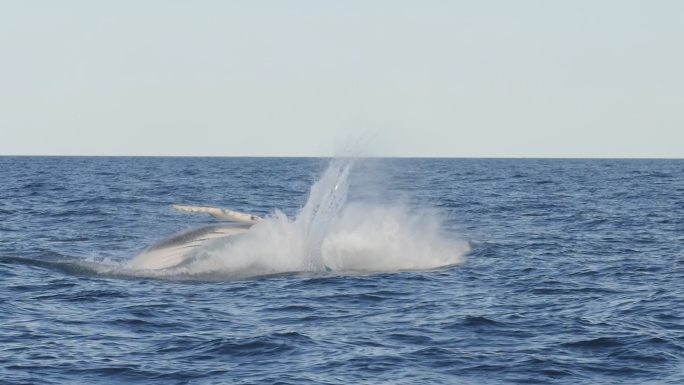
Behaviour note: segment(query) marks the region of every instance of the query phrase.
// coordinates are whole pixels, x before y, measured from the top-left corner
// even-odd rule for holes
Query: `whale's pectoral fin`
[[[171,206],[178,211],[197,213],[206,213],[218,219],[250,224],[254,224],[262,220],[262,218],[256,215],[234,211],[229,209],[215,207],[201,206],[179,205],[175,204]]]

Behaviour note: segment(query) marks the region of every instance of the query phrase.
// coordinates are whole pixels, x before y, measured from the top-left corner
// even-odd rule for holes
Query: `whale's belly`
[[[250,227],[238,226],[226,226],[219,225],[215,226],[208,226],[182,232],[149,247],[129,261],[128,267],[134,269],[145,269],[156,270],[169,268],[180,265],[193,256],[197,249],[209,242],[222,238],[234,236],[245,233]]]

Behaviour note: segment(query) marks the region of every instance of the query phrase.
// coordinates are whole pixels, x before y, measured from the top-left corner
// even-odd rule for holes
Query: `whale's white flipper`
[[[245,233],[250,228],[245,226],[228,226],[214,225],[191,230],[179,233],[167,239],[148,248],[128,262],[128,267],[135,269],[157,270],[169,268],[181,265],[197,257],[197,252],[201,247],[215,241]]]
[[[148,248],[128,262],[128,267],[135,269],[157,270],[170,268],[182,265],[199,257],[198,253],[215,242],[224,242],[225,238],[236,236],[247,232],[251,226],[262,220],[259,216],[216,207],[181,205],[171,205],[174,209],[185,212],[198,213],[206,213],[216,218],[240,223],[242,224],[208,226],[179,233]]]
[[[262,218],[256,215],[234,211],[229,209],[215,207],[201,206],[179,205],[175,204],[171,206],[178,211],[198,213],[206,213],[218,219],[232,221],[249,224],[254,224],[262,220]]]

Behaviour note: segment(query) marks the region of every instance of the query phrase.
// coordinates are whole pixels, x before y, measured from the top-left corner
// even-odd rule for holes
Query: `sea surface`
[[[0,157],[0,384],[662,384],[684,384],[684,160],[406,159],[224,158],[108,157]],[[172,203],[226,207],[266,218],[241,238],[211,249],[181,269],[135,270],[129,262],[149,246],[180,231],[218,223],[211,216],[175,211]]]

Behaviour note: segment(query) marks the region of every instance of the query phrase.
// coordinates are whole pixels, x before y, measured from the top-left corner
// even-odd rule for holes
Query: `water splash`
[[[333,159],[318,181],[312,185],[307,201],[294,220],[277,210],[242,235],[218,239],[200,247],[189,261],[178,266],[158,271],[138,271],[134,274],[180,277],[198,277],[239,278],[286,273],[318,273],[333,271],[341,274],[417,270],[426,270],[458,264],[469,250],[468,243],[443,234],[441,218],[433,212],[410,209],[407,205],[390,205],[371,202],[348,202],[351,174],[356,160],[351,158]]]
[[[354,159],[334,159],[322,176],[312,187],[306,203],[294,222],[294,226],[299,229],[304,241],[304,248],[303,253],[307,266],[313,270],[319,270],[325,267],[321,257],[320,249],[324,239],[335,221],[339,216],[348,198],[350,172],[354,163]]]

